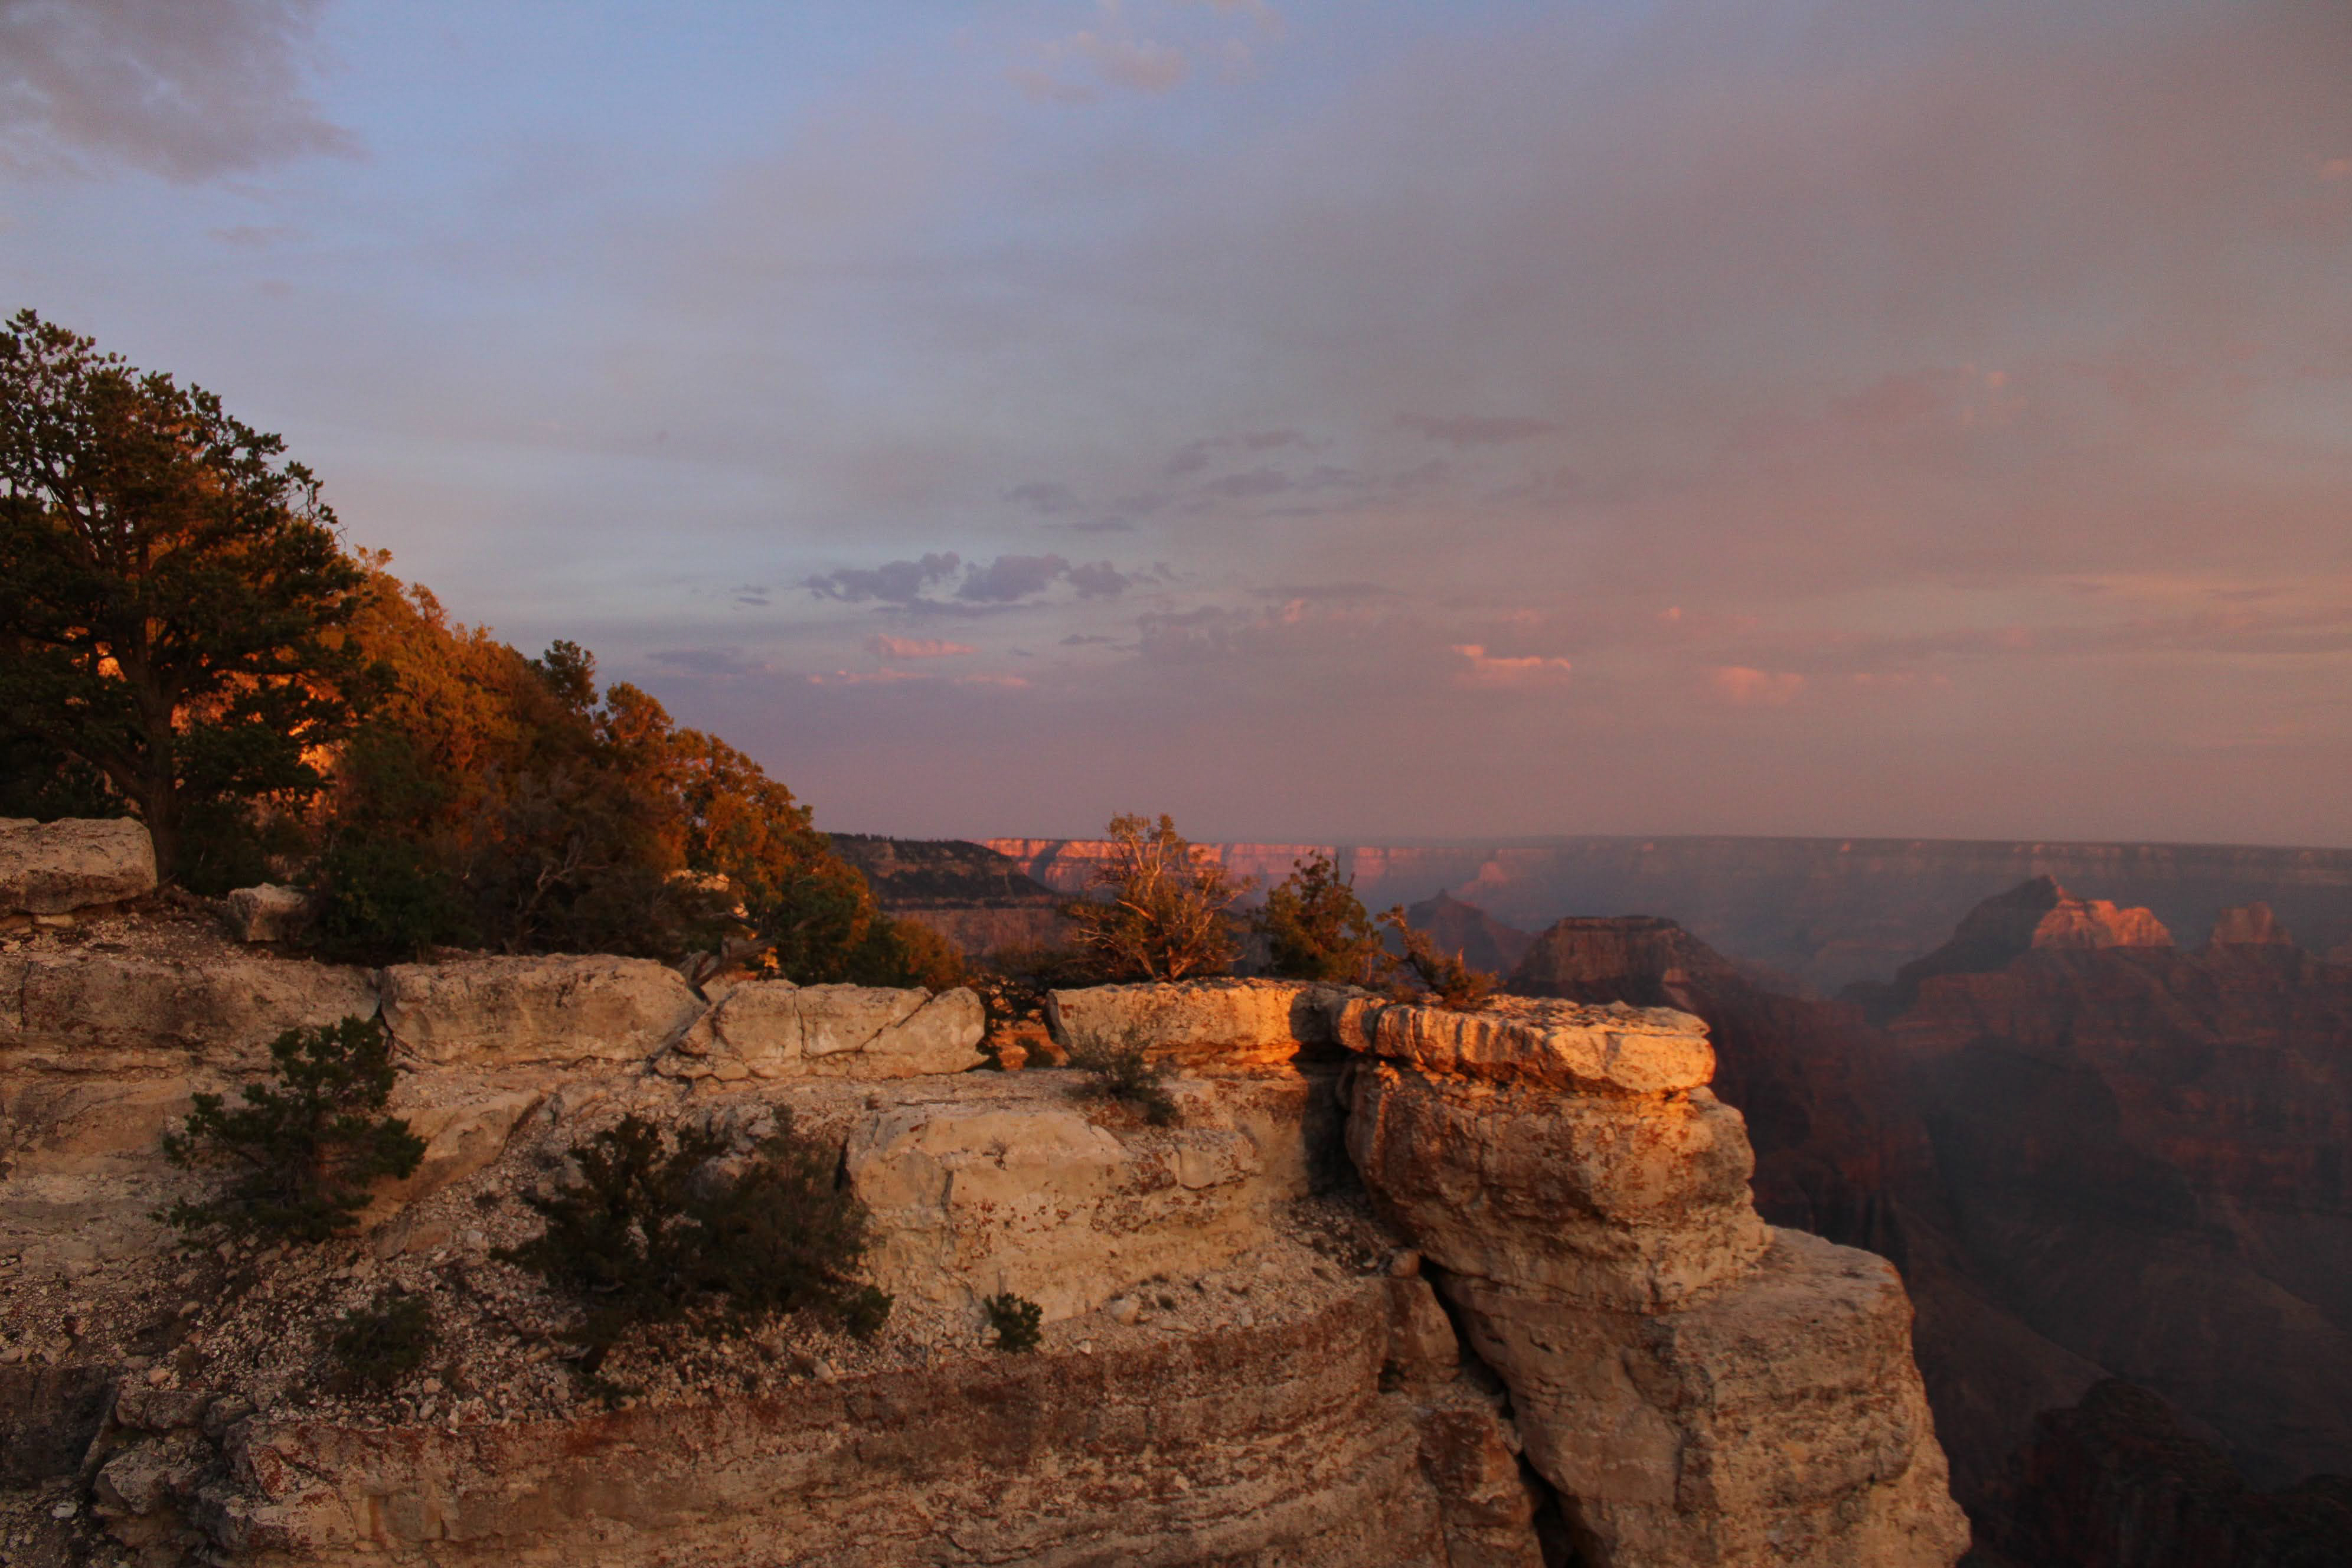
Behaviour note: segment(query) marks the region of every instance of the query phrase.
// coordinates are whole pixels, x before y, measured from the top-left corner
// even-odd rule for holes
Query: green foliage
[[[69,795],[99,779],[148,825],[162,876],[213,891],[251,868],[260,851],[239,838],[267,816],[298,810],[324,786],[320,752],[349,731],[374,681],[344,632],[361,603],[363,575],[339,546],[333,516],[309,470],[283,458],[283,442],[226,414],[216,395],[133,367],[26,310],[0,329],[0,742],[21,755],[27,736],[52,753],[47,782]],[[207,848],[190,857],[192,829]]]
[[[982,1303],[989,1327],[993,1332],[995,1348],[1004,1353],[1024,1353],[1034,1351],[1042,1341],[1042,1310],[1037,1303],[1008,1292],[988,1297]]]
[[[1139,1032],[1131,1032],[1117,1044],[1098,1041],[1075,1047],[1068,1055],[1068,1067],[1090,1075],[1092,1093],[1132,1106],[1151,1126],[1171,1126],[1178,1121],[1178,1106],[1164,1086],[1171,1072],[1169,1062],[1150,1058]]]
[[[1446,1008],[1467,1011],[1485,1006],[1497,984],[1497,977],[1467,965],[1459,952],[1448,955],[1437,950],[1431,937],[1409,925],[1401,904],[1381,914],[1379,921],[1395,931],[1403,949],[1402,964],[1427,994],[1416,998]]]
[[[320,907],[312,939],[320,954],[338,961],[384,963],[415,960],[436,944],[464,942],[471,933],[467,912],[446,869],[434,863],[417,844],[404,839],[340,836],[332,840],[315,868]]]
[[[388,692],[341,759],[324,882],[330,911],[324,928],[352,954],[400,952],[427,942],[474,942],[509,951],[613,952],[671,959],[751,936],[770,953],[777,973],[803,983],[908,984],[911,975],[941,973],[940,954],[880,915],[860,873],[839,858],[787,789],[725,742],[676,724],[656,699],[624,682],[599,690],[593,655],[567,641],[530,660],[481,629],[452,625],[428,591],[397,584],[376,557],[353,637],[387,674]],[[364,845],[366,857],[337,866],[334,846]],[[333,913],[346,884],[353,889],[347,912]]]
[[[1108,824],[1110,851],[1090,876],[1093,896],[1065,908],[1075,927],[1073,944],[1097,981],[1167,981],[1226,973],[1238,953],[1233,906],[1252,884],[1234,879],[1222,864],[1177,834],[1168,815],[1154,822],[1137,815],[1121,815]]]
[[[241,1106],[227,1108],[221,1095],[200,1092],[184,1126],[163,1136],[163,1153],[177,1167],[226,1163],[237,1173],[223,1193],[203,1203],[181,1200],[159,1216],[194,1244],[215,1234],[307,1242],[319,1242],[347,1230],[368,1200],[371,1183],[414,1173],[425,1147],[401,1119],[381,1115],[395,1079],[387,1037],[373,1020],[348,1016],[337,1025],[286,1031],[269,1047],[278,1083],[244,1085]]]
[[[336,1393],[384,1393],[419,1370],[440,1341],[426,1297],[388,1289],[378,1293],[370,1306],[343,1313],[327,1337],[327,1349],[336,1366],[329,1384]]]
[[[1331,858],[1318,852],[1307,861],[1295,861],[1293,874],[1272,889],[1255,923],[1269,942],[1269,973],[1281,977],[1366,985],[1378,984],[1389,963],[1379,931],[1353,889],[1352,879],[1339,877]]]
[[[673,1142],[657,1125],[632,1114],[572,1150],[582,1178],[551,1196],[525,1199],[547,1222],[541,1235],[499,1256],[532,1270],[578,1300],[583,1312],[574,1340],[586,1350],[583,1369],[593,1375],[614,1346],[640,1326],[677,1323],[714,1338],[742,1332],[769,1315],[809,1309],[832,1317],[852,1331],[873,1332],[889,1310],[889,1298],[851,1278],[866,1250],[865,1205],[834,1182],[834,1152],[794,1133],[781,1109],[779,1130],[730,1172],[730,1141],[709,1130],[684,1130]]]

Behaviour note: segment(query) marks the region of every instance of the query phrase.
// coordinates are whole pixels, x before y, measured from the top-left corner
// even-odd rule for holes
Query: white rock
[[[384,971],[383,1019],[399,1044],[417,1059],[428,1064],[483,1066],[644,1060],[684,1033],[704,1012],[704,1005],[678,973],[656,961],[602,955],[541,957],[488,957],[432,965],[399,964]]]
[[[0,913],[58,914],[139,897],[156,889],[157,875],[152,842],[145,826],[133,819],[68,819],[42,824],[26,819],[0,819]]]
[[[310,894],[298,888],[267,883],[232,890],[226,898],[226,918],[231,932],[240,942],[277,943],[299,938],[314,917],[316,904]]]
[[[787,981],[752,981],[735,984],[656,1065],[671,1076],[733,1080],[814,1076],[882,1079],[969,1070],[983,1060],[976,1048],[985,1028],[984,1012],[976,994],[963,987],[942,993],[842,985],[797,986]]]

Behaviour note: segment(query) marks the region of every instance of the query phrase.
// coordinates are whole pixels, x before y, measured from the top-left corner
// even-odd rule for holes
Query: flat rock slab
[[[653,960],[599,955],[541,957],[487,957],[432,964],[394,965],[384,972],[383,1019],[400,1047],[421,1064],[488,1066],[645,1060],[683,1034],[705,1011],[705,1003],[677,973]]]
[[[882,1079],[966,1071],[983,1060],[977,1048],[985,1028],[985,1012],[976,994],[964,987],[940,993],[841,984],[801,986],[782,980],[743,982],[733,986],[656,1063],[657,1070],[673,1077],[731,1081],[817,1076]]]
[[[1132,1044],[1154,1058],[1170,1058],[1195,1065],[1269,1063],[1288,1060],[1304,1047],[1329,1043],[1332,1009],[1340,997],[1356,994],[1338,987],[1297,981],[1250,978],[1106,985],[1049,992],[1045,1015],[1055,1042],[1064,1049],[1118,1049]]]
[[[42,823],[23,819],[0,819],[0,914],[60,914],[139,897],[156,890],[157,874],[152,842],[145,826],[133,819],[68,819]]]
[[[0,956],[0,1046],[84,1054],[100,1051],[165,1051],[225,1064],[253,1060],[287,1029],[331,1025],[349,1016],[372,1017],[377,1011],[377,995],[367,972],[361,969],[229,952],[202,962],[81,950],[67,950]]]

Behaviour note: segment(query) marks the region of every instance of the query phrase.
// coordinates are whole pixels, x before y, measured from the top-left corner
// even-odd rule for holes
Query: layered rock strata
[[[1909,1308],[1899,1279],[1883,1258],[1792,1232],[1772,1233],[1755,1215],[1745,1183],[1752,1162],[1739,1117],[1706,1089],[1713,1059],[1697,1020],[1663,1010],[1520,1002],[1491,1014],[1464,1015],[1360,1000],[1343,1006],[1339,1036],[1372,1058],[1355,1071],[1346,1136],[1379,1209],[1429,1258],[1476,1352],[1510,1384],[1531,1464],[1558,1490],[1580,1547],[1594,1563],[1950,1563],[1968,1543],[1909,1349]]]
[[[139,898],[155,890],[158,878],[152,843],[144,826],[131,819],[67,819],[47,823],[7,817],[0,820],[0,915],[58,916]]]

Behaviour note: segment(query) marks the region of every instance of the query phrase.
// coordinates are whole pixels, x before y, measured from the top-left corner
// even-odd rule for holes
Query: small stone
[[[1089,1339],[1081,1341],[1077,1347],[1080,1353],[1092,1355],[1095,1349],[1094,1342]]]
[[[1392,1255],[1388,1265],[1388,1273],[1393,1278],[1413,1278],[1421,1274],[1422,1256],[1417,1250],[1402,1249]]]
[[[830,1384],[839,1381],[840,1375],[838,1371],[829,1360],[820,1358],[814,1364],[814,1375],[819,1381]]]
[[[1139,1321],[1141,1316],[1140,1303],[1132,1298],[1121,1297],[1108,1303],[1107,1310],[1113,1321],[1124,1326],[1132,1326]]]
[[[158,1365],[150,1369],[147,1373],[147,1382],[152,1386],[160,1387],[170,1382],[172,1374],[168,1366]]]
[[[427,1376],[421,1384],[421,1392],[428,1396],[441,1394],[443,1385],[436,1377]]]
[[[60,1521],[72,1519],[79,1512],[79,1505],[75,1500],[68,1499],[54,1503],[48,1512],[52,1520]]]

